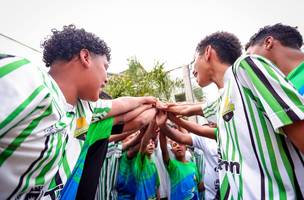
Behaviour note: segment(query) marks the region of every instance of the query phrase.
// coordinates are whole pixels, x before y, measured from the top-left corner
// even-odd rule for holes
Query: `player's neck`
[[[177,160],[184,163],[188,162],[185,157],[185,156],[181,157],[176,157]]]
[[[71,71],[67,70],[68,67],[63,65],[60,65],[60,63],[53,64],[49,72],[50,75],[55,81],[59,87],[65,98],[68,104],[75,105],[77,101],[77,90],[76,88],[74,79]]]
[[[294,49],[289,48],[285,50],[283,55],[276,55],[278,56],[276,60],[276,62],[274,62],[286,76],[294,69],[298,67],[300,64],[304,62],[304,53],[301,52],[301,51]],[[285,59],[282,59],[283,58]]]
[[[214,70],[212,78],[212,82],[214,82],[216,84],[219,89],[224,87],[224,77],[225,73],[230,66],[224,63],[222,63],[218,62],[218,63],[214,65]]]

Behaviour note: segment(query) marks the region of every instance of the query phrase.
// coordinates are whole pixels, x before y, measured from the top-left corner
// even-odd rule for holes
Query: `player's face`
[[[101,56],[102,55],[91,55],[90,57],[90,61],[82,77],[82,85],[79,96],[82,99],[92,101],[97,101],[99,97],[99,94],[101,90],[101,88],[105,87],[105,86],[107,82],[107,75],[108,61],[105,55]]]
[[[186,146],[182,144],[180,144],[174,141],[172,141],[171,144],[172,148],[172,152],[173,152],[176,158],[183,158],[185,155],[186,150]]]
[[[193,74],[195,78],[196,76],[196,80],[199,86],[203,87],[209,85],[211,82],[210,78],[208,74],[209,74],[208,70],[210,67],[209,65],[204,58],[203,55],[198,54],[200,53],[196,53],[194,63],[193,62],[194,67]]]
[[[149,155],[153,154],[153,153],[155,149],[155,143],[153,139],[150,139],[149,143],[146,148],[146,153]]]

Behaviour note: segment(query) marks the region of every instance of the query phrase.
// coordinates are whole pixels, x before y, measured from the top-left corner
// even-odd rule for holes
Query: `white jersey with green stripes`
[[[219,134],[217,139],[219,147],[219,164],[218,168],[220,177],[220,187],[221,199],[302,199],[304,195],[304,168],[303,155],[291,142],[283,132],[282,127],[304,119],[304,99],[293,87],[290,83],[286,81],[285,77],[270,61],[258,56],[243,56],[236,61],[234,65],[225,72],[224,81],[224,90],[220,100],[220,104],[218,112],[218,122]]]
[[[79,155],[83,142],[75,138],[74,135],[78,135],[86,131],[92,119],[92,110],[96,111],[95,120],[100,119],[108,113],[111,107],[110,101],[99,101],[96,103],[91,103],[79,100],[76,107],[69,105],[55,81],[45,71],[32,65],[28,60],[21,58],[12,56],[0,55],[0,126],[0,199],[18,199],[29,198],[55,199],[71,173]]]

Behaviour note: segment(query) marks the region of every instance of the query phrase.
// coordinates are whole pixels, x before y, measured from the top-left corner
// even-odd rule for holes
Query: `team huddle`
[[[43,60],[50,71],[36,66],[26,59],[3,53],[0,58],[0,199],[117,199],[122,200],[169,199],[173,200],[228,199],[304,199],[304,135],[304,76],[304,54],[301,50],[303,38],[296,28],[281,24],[263,27],[251,37],[245,48],[246,53],[242,53],[242,46],[235,35],[227,32],[216,32],[207,36],[198,43],[193,63],[194,69],[193,73],[200,87],[215,83],[219,90],[218,98],[214,101],[201,103],[186,103],[162,102],[152,96],[136,97],[121,97],[113,99],[101,89],[107,84],[107,71],[111,58],[110,49],[104,41],[95,35],[72,25],[66,26],[60,31],[52,28],[52,34],[42,43],[43,51]],[[207,119],[208,124],[200,124],[187,120],[192,115],[199,115]]]

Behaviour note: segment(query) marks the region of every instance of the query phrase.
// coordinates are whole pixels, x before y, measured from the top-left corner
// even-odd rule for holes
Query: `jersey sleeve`
[[[219,105],[219,102],[217,98],[216,100],[212,101],[206,101],[206,102],[202,104],[201,109],[202,107],[203,117],[207,119],[208,123],[209,122],[217,123],[217,109]]]
[[[286,80],[286,77],[271,62],[260,56],[245,56],[237,61],[233,68],[234,75],[241,81],[239,87],[247,87],[252,93],[253,97],[257,103],[259,108],[265,113],[274,128],[276,132],[280,132],[280,128],[293,123],[304,119],[304,97],[300,95],[290,82]]]
[[[27,59],[11,56],[6,57],[2,55],[0,61],[0,95],[1,93],[0,102],[0,136],[6,132],[28,116],[41,106],[48,106],[50,102],[48,103],[46,99],[51,95],[47,89],[44,84],[42,71],[28,60]]]
[[[94,123],[101,120],[105,118],[110,111],[112,107],[112,101],[110,100],[104,100],[100,99],[96,102],[90,102],[90,107],[92,111],[93,115],[92,116],[92,122],[90,123]]]

